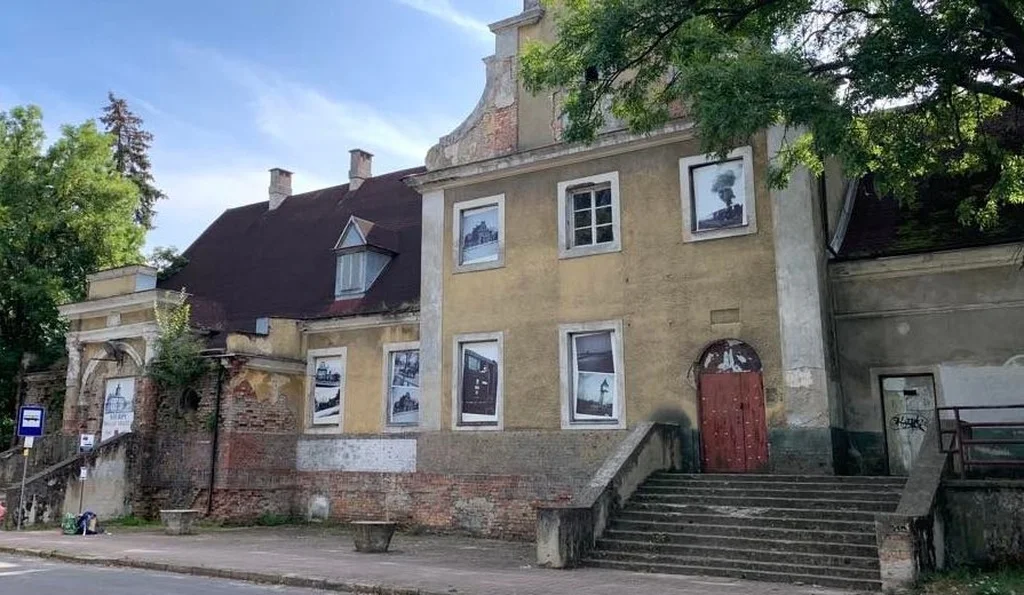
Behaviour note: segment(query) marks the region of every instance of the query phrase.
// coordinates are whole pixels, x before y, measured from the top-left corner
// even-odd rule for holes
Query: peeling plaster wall
[[[298,321],[273,317],[270,321],[269,333],[265,336],[252,333],[230,333],[227,338],[227,351],[232,353],[257,354],[285,358],[301,359],[302,355],[301,343],[302,339]]]
[[[829,271],[834,300],[844,410],[847,460],[851,472],[883,473],[886,459],[883,412],[877,377],[882,374],[933,373],[938,401],[947,404],[1024,403],[1024,395],[1017,384],[1018,370],[998,370],[1024,351],[1024,274],[1019,270],[1015,245],[832,264]]]
[[[517,81],[519,85],[518,120],[518,149],[524,151],[552,144],[561,140],[562,127],[560,114],[561,108],[556,96],[549,92],[533,95],[524,88],[521,81]],[[536,41],[551,43],[556,39],[553,10],[548,10],[544,17],[538,23],[519,29],[519,48],[531,42]]]

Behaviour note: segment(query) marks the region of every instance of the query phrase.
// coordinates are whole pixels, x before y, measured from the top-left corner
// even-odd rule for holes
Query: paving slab
[[[722,578],[635,573],[605,569],[554,570],[535,567],[533,544],[450,536],[396,534],[388,554],[361,554],[354,551],[351,534],[339,527],[283,527],[270,528],[202,529],[194,536],[168,536],[157,530],[111,529],[108,534],[93,536],[65,536],[53,531],[0,532],[0,552],[52,557],[67,561],[132,567],[338,591],[403,595],[454,595],[459,594],[516,595],[555,595],[559,594],[620,595],[633,592],[678,595],[848,595],[852,592],[806,585],[764,583]]]

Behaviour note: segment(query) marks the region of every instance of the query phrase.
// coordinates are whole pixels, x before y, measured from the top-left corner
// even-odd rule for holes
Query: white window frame
[[[452,234],[452,251],[453,273],[460,273],[501,268],[505,266],[505,194],[500,194],[481,198],[457,202],[453,203]],[[485,208],[491,206],[496,206],[498,211],[498,260],[466,264],[461,264],[462,216],[463,211]]]
[[[422,394],[422,375],[420,381],[420,393],[421,397],[419,415],[419,421],[414,424],[391,424],[389,420],[390,416],[390,406],[389,399],[390,391],[391,353],[402,351],[420,350],[420,341],[407,342],[385,343],[382,349],[383,356],[382,369],[382,417],[381,426],[385,432],[398,433],[406,433],[418,431],[422,422],[423,407]]]
[[[312,434],[316,433],[331,434],[342,433],[344,428],[347,381],[347,347],[336,347],[334,348],[312,349],[307,350],[306,387],[304,409],[305,431]],[[313,403],[315,387],[316,363],[317,358],[339,357],[341,361],[341,382],[340,387],[339,421],[337,425],[321,425],[313,424]]]
[[[336,280],[335,295],[336,299],[347,299],[353,297],[361,297],[365,292],[365,278],[366,256],[365,249],[353,249],[349,251],[336,254]],[[346,291],[342,289],[341,285],[343,268],[342,262],[345,257],[357,257],[359,273],[357,277],[360,283],[358,289]]]
[[[557,183],[559,259],[587,256],[621,251],[621,219],[619,177],[617,171],[615,171]],[[570,190],[580,186],[597,185],[608,184],[611,192],[612,221],[613,241],[604,243],[577,247],[572,245],[572,234],[570,230],[570,215],[572,211],[569,207],[570,195]]]
[[[503,332],[492,332],[461,334],[453,336],[452,394],[451,409],[451,428],[456,431],[503,431],[504,413],[504,363]],[[467,343],[486,342],[496,340],[498,349],[498,374],[496,394],[496,413],[497,421],[495,425],[473,424],[466,425],[460,422],[460,401],[462,377],[462,370],[461,345]]]
[[[752,149],[749,145],[732,151],[722,160],[716,156],[704,154],[681,158],[679,162],[679,168],[684,242],[693,242],[757,234],[756,193],[754,181]],[[744,174],[744,213],[747,222],[745,225],[721,229],[698,231],[693,230],[693,216],[694,211],[691,178],[690,172],[692,168],[741,158]]]
[[[563,324],[559,325],[560,385],[561,407],[561,426],[563,430],[577,429],[588,430],[602,429],[613,430],[626,428],[625,393],[624,381],[625,377],[623,350],[623,324],[621,320],[608,320],[604,321]],[[616,419],[607,421],[585,420],[573,420],[574,393],[573,362],[574,352],[571,340],[573,335],[598,332],[611,331],[616,383],[616,401],[613,406],[613,411],[617,413]]]
[[[362,298],[390,265],[392,256],[382,252],[370,249],[365,247],[349,248],[335,254],[336,255],[335,301]],[[358,256],[359,266],[359,272],[358,276],[361,284],[358,290],[340,292],[340,283],[342,275],[342,259],[346,256]],[[381,254],[389,258],[372,279],[366,279],[366,273],[370,253]]]

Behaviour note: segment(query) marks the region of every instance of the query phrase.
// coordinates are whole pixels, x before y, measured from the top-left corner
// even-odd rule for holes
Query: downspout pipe
[[[211,448],[210,470],[209,479],[207,508],[206,513],[208,517],[212,512],[214,488],[216,477],[217,464],[219,447],[219,436],[220,414],[222,398],[224,370],[222,362],[218,358],[217,363],[217,381],[215,397],[213,432]]]

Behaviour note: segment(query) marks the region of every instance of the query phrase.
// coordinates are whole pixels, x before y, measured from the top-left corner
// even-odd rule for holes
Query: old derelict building
[[[535,507],[555,501],[579,504],[599,467],[635,445],[629,437],[656,420],[680,427],[675,470],[714,473],[906,475],[911,469],[934,405],[978,402],[979,389],[1000,402],[1019,400],[1019,331],[1024,292],[1006,236],[964,244],[938,242],[902,250],[866,183],[849,183],[830,168],[823,181],[798,171],[784,189],[768,189],[766,167],[784,141],[782,129],[767,129],[723,159],[703,155],[685,112],[658,134],[640,137],[612,124],[591,147],[563,144],[555,96],[531,96],[515,76],[519,49],[526,40],[553,36],[553,17],[528,0],[521,14],[495,24],[496,54],[487,59],[487,84],[476,110],[426,155],[425,167],[373,176],[369,153],[353,150],[348,184],[292,196],[288,171],[271,169],[269,200],[227,211],[187,250],[188,266],[159,284],[150,269],[134,267],[98,273],[90,279],[89,300],[63,308],[71,323],[64,422],[66,433],[132,431],[142,464],[111,508],[203,507],[217,517],[388,518],[409,524],[524,539],[536,534]],[[218,370],[189,398],[161,395],[143,374],[156,334],[155,312],[183,290],[189,294],[196,326],[204,332]],[[875,585],[879,570],[873,535],[861,563],[834,584]],[[882,482],[871,511],[893,507],[902,482]],[[703,484],[679,487],[703,498],[722,498]],[[605,561],[631,567],[629,557],[608,546]],[[793,563],[796,576],[810,572],[805,560],[762,564]],[[106,407],[115,392],[132,407]]]

